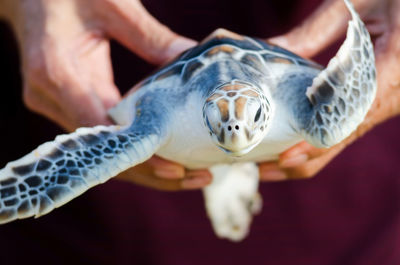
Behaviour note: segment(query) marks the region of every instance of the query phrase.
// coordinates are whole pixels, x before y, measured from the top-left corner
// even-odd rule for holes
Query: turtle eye
[[[258,108],[260,109],[258,109],[254,119],[254,122],[257,122],[259,119],[261,115],[261,107]]]

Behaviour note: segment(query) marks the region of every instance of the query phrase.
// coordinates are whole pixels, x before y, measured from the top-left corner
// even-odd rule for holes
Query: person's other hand
[[[175,56],[180,52],[196,44],[194,41],[180,36],[161,24],[146,11],[139,0],[46,0],[4,0],[0,5],[0,13],[8,20],[15,31],[20,45],[24,80],[23,95],[24,101],[28,108],[49,118],[69,131],[73,131],[78,127],[112,123],[107,114],[107,110],[119,102],[121,97],[113,81],[109,39],[114,38],[135,53],[151,63],[161,64]],[[183,166],[154,157],[147,162],[121,174],[121,178],[160,189],[201,188],[212,180],[208,171],[185,172]]]
[[[260,164],[260,175],[262,180],[269,181],[277,181],[291,179],[309,178],[316,174],[348,145],[379,123],[399,114],[400,110],[400,58],[400,0],[351,0],[365,23],[375,43],[375,50],[378,85],[377,95],[372,107],[365,120],[352,135],[334,147],[327,149],[318,149],[305,142],[300,143],[281,154],[278,162],[269,162]],[[325,48],[339,39],[345,33],[350,15],[342,0],[330,0],[324,2],[303,24],[284,35],[270,39],[269,41],[286,48],[304,57],[313,57]]]

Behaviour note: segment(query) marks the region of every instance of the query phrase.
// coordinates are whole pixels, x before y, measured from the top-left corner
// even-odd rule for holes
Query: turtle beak
[[[239,150],[230,150],[220,145],[217,145],[220,149],[230,156],[237,157],[241,157],[245,155],[251,151],[258,143],[256,143],[244,148],[243,148]]]

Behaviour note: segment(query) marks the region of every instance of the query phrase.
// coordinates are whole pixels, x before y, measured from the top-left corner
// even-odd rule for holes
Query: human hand
[[[30,0],[3,0],[0,4],[0,14],[8,20],[16,33],[19,42],[23,67],[22,72],[24,79],[23,98],[28,108],[49,118],[69,131],[74,131],[77,127],[111,124],[106,111],[119,102],[121,96],[113,81],[109,39],[115,39],[146,60],[155,64],[161,64],[195,44],[192,40],[179,36],[161,24],[147,12],[138,0]],[[208,172],[185,172],[183,166],[154,157],[146,163],[120,174],[122,178],[160,189],[196,188],[204,186],[212,180]]]
[[[278,162],[269,162],[260,164],[260,175],[262,180],[269,181],[277,181],[291,179],[309,178],[316,174],[348,145],[378,124],[400,113],[400,70],[398,66],[400,62],[400,16],[400,0],[352,0],[354,5],[367,27],[375,44],[375,50],[378,88],[376,98],[365,120],[354,133],[342,142],[329,149],[318,149],[305,142],[300,143],[281,154]],[[286,48],[304,57],[311,57],[317,54],[322,50],[339,39],[345,31],[350,16],[342,0],[330,0],[324,2],[303,24],[284,35],[270,39],[269,41]]]
[[[132,51],[152,63],[159,64],[164,62],[183,50],[194,45],[194,41],[179,36],[158,22],[144,9],[139,0],[89,0],[85,1],[75,0],[3,0],[11,10],[7,16],[16,33],[20,46],[23,66],[24,88],[24,101],[29,108],[51,119],[70,131],[82,126],[91,126],[101,124],[111,124],[106,111],[120,101],[120,94],[114,84],[110,55],[109,38],[113,38],[125,45]]]

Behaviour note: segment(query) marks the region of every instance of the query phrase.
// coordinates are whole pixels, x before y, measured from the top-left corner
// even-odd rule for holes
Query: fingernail
[[[267,171],[261,172],[261,176],[259,177],[263,180],[272,181],[280,181],[287,180],[288,178],[285,172],[284,172],[280,170],[271,170]]]
[[[180,37],[178,38],[172,42],[168,48],[167,55],[170,58],[177,56],[180,53],[198,44],[197,43],[197,42],[193,40],[186,38]]]
[[[211,178],[208,176],[205,176],[201,177],[189,178],[185,179],[181,182],[182,188],[187,189],[193,189],[202,188],[209,184],[211,182]]]
[[[171,168],[156,169],[155,168],[154,173],[157,177],[169,179],[182,179],[185,175],[184,169],[183,169],[179,167],[169,167]]]
[[[280,164],[281,167],[285,168],[289,167],[293,167],[298,166],[308,161],[308,155],[306,154],[300,154],[295,156],[294,156],[281,161]]]

